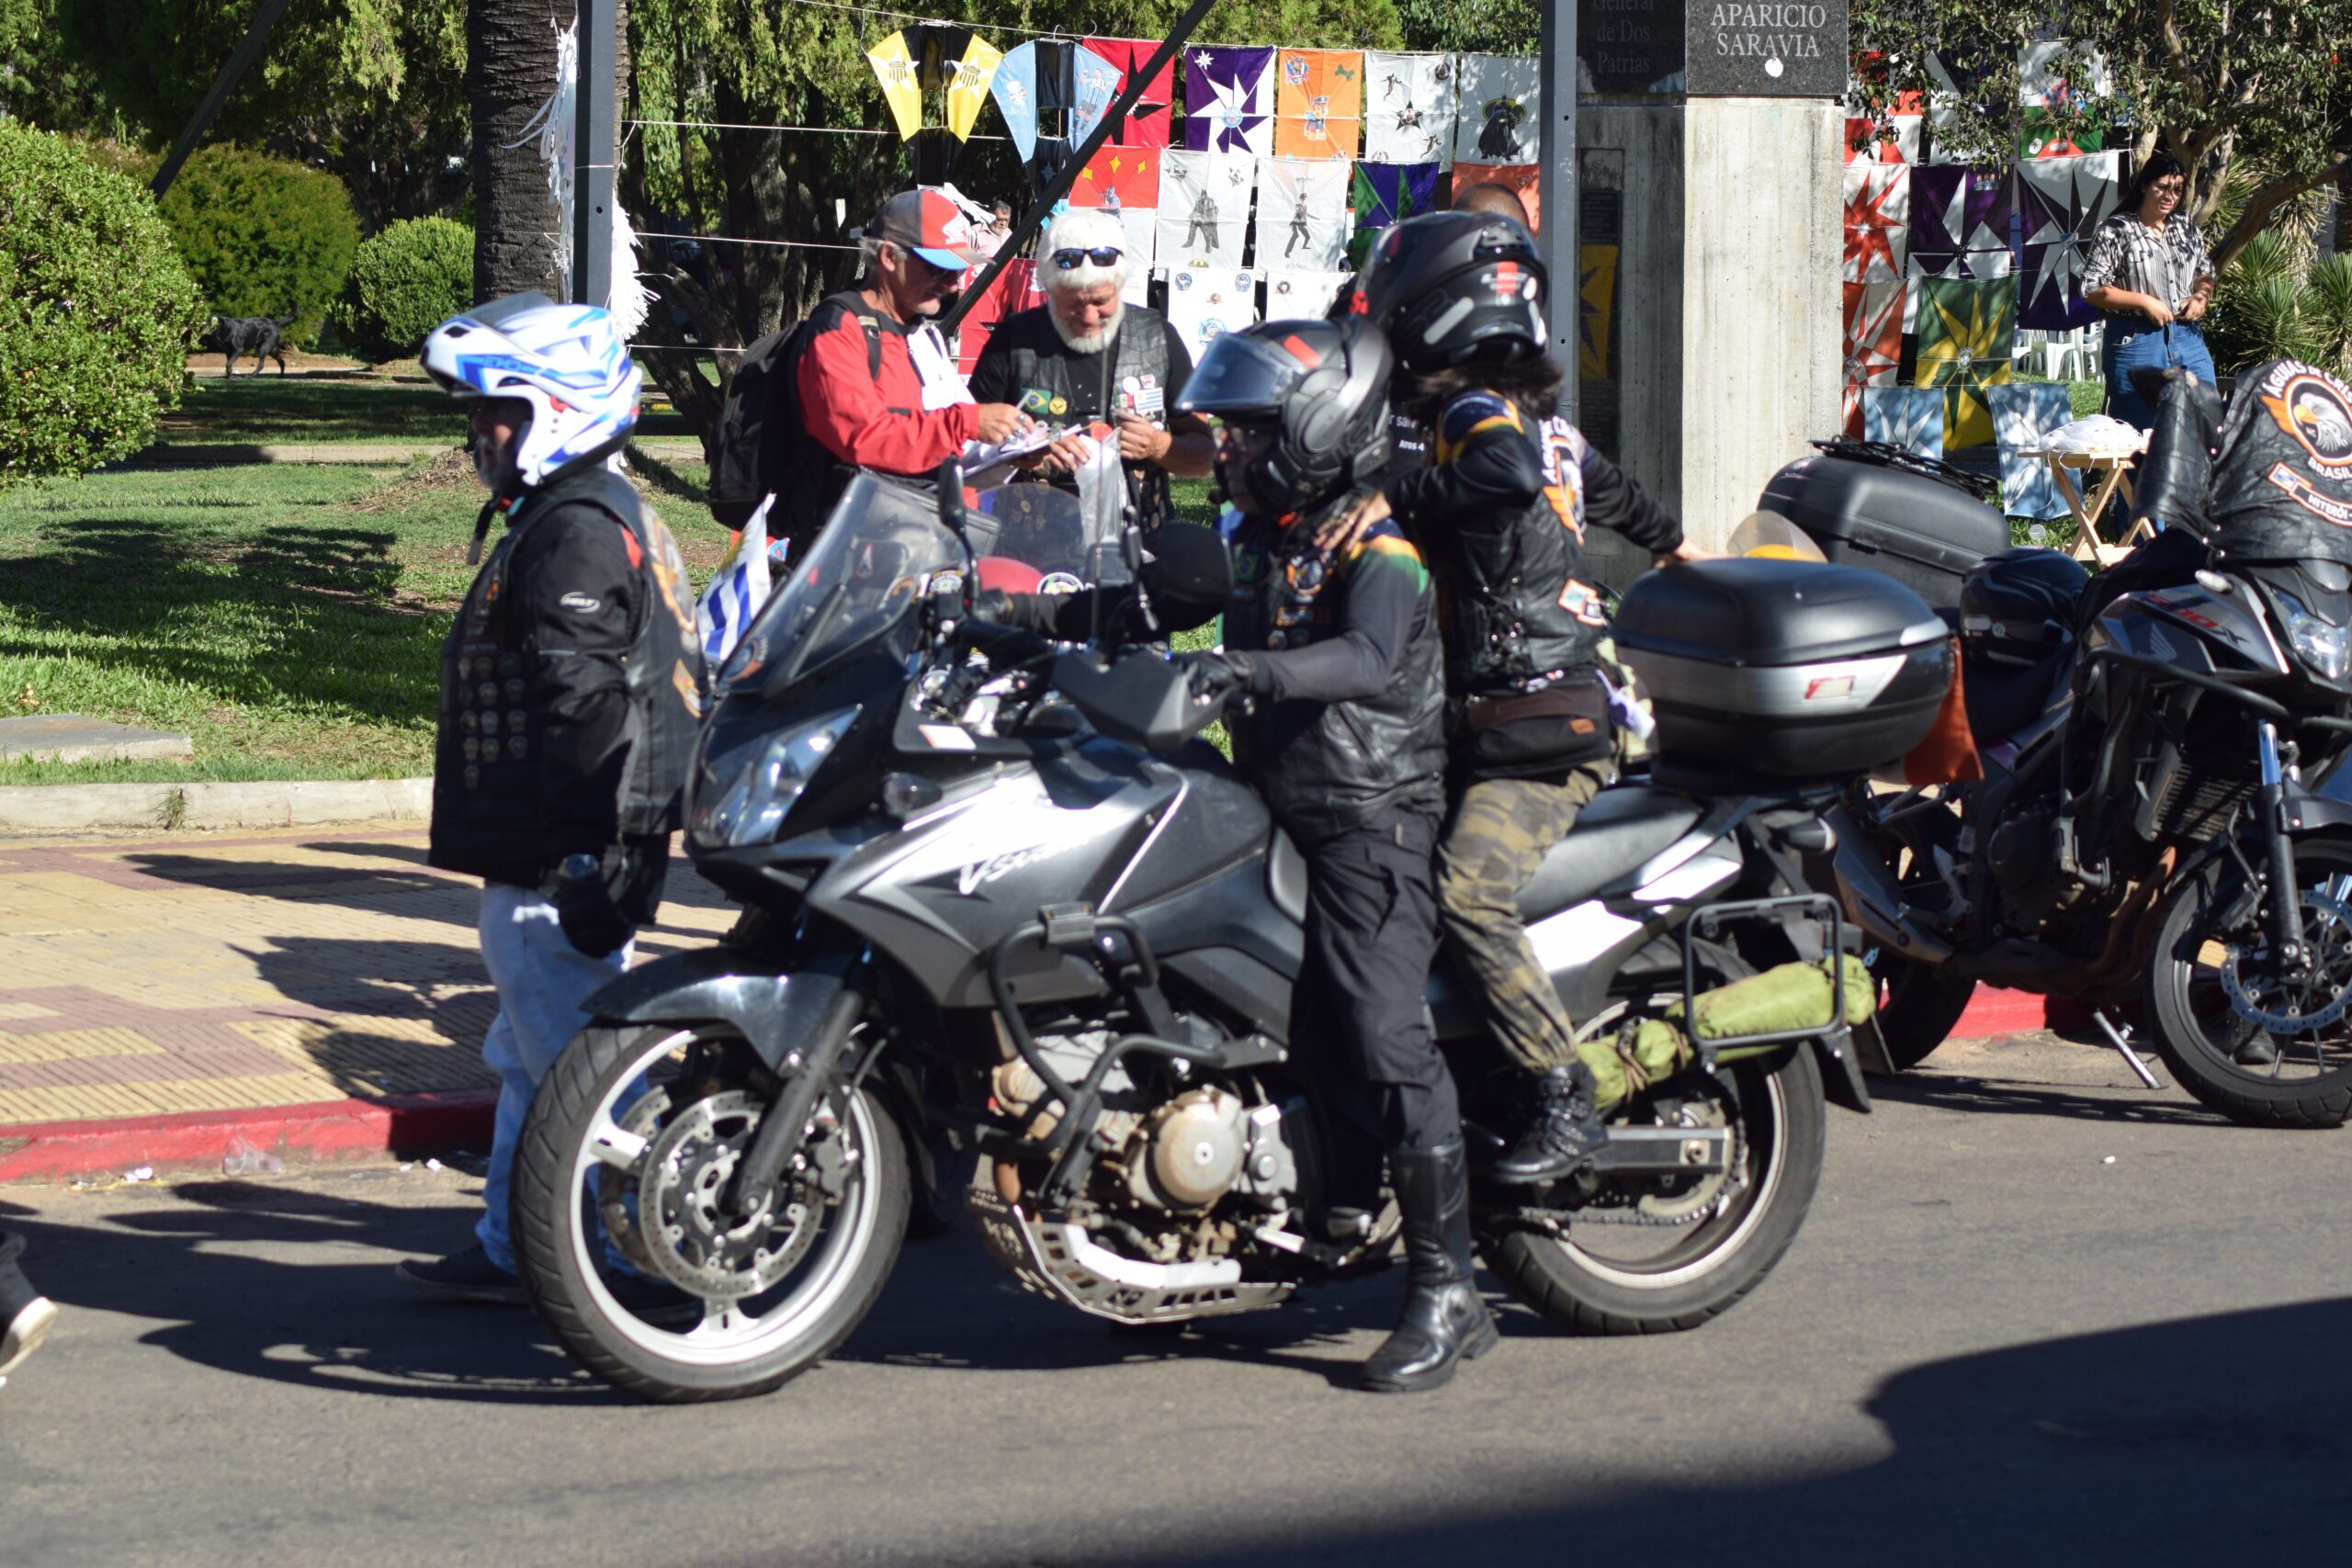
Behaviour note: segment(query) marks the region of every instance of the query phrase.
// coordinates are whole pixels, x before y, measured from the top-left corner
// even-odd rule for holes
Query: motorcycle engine
[[[2013,926],[2036,924],[2061,887],[2052,871],[2052,821],[2057,803],[2043,797],[2006,818],[1994,830],[1987,844],[1986,861],[1999,893],[1999,907],[2007,923]]]
[[[1290,1205],[1299,1188],[1298,1162],[1283,1130],[1283,1108],[1269,1102],[1251,1103],[1229,1085],[1204,1081],[1170,1092],[1140,1087],[1123,1061],[1105,1075],[1097,1138],[1106,1146],[1096,1160],[1088,1195],[1106,1210],[1171,1218],[1202,1216],[1229,1195],[1238,1195],[1256,1207],[1275,1212]],[[990,1081],[996,1102],[1036,1137],[1052,1132],[1056,1114],[1044,1085],[1026,1063],[1017,1058],[998,1066]],[[1074,1084],[1088,1075],[1114,1036],[1102,1030],[1038,1037],[1038,1048],[1058,1077]],[[1202,1024],[1195,1030],[1209,1041],[1218,1037]]]

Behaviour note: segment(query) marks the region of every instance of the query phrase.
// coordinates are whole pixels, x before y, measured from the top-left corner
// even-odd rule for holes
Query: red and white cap
[[[884,203],[867,231],[869,236],[900,244],[929,265],[944,271],[963,272],[973,265],[970,254],[974,239],[970,221],[956,203],[935,190],[919,188],[896,194]]]

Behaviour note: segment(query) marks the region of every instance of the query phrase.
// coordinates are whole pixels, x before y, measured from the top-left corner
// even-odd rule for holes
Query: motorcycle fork
[[[830,1000],[804,1050],[786,1055],[784,1066],[790,1073],[781,1094],[766,1112],[724,1197],[726,1208],[739,1219],[748,1216],[775,1183],[788,1158],[812,1129],[809,1122],[818,1101],[852,1038],[865,999],[854,972]]]
[[[2285,798],[2286,773],[2276,726],[2267,719],[2257,722],[2256,739],[2260,782],[2256,796],[2257,816],[2265,840],[2270,892],[2268,935],[2282,973],[2299,972],[2304,964],[2300,892],[2296,881],[2291,839],[2288,829]]]

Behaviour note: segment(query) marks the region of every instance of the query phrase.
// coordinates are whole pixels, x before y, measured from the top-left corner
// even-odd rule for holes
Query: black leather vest
[[[1080,355],[1066,348],[1047,320],[1043,338],[1032,334],[1010,354],[1014,403],[1038,420],[1057,424],[1082,415],[1104,418],[1140,397],[1146,417],[1164,426],[1172,415],[1165,322],[1161,313],[1129,302],[1123,310],[1119,328],[1108,351]],[[1172,515],[1168,472],[1153,464],[1125,464],[1128,491],[1140,528],[1152,529]],[[1048,341],[1051,347],[1042,350],[1036,344]]]
[[[1348,829],[1382,825],[1400,811],[1435,812],[1443,809],[1445,692],[1433,594],[1425,585],[1404,655],[1383,693],[1374,699],[1339,703],[1262,699],[1235,730],[1236,759],[1255,776],[1272,811],[1291,835],[1310,843]],[[1325,597],[1338,575],[1329,555],[1311,545],[1316,525],[1337,511],[1338,502],[1289,525],[1228,513],[1224,529],[1234,558],[1235,587],[1223,628],[1225,644],[1238,650],[1295,649],[1338,635],[1337,596]]]
[[[617,833],[622,839],[667,834],[680,824],[684,784],[700,726],[704,676],[690,583],[682,554],[665,525],[645,511],[634,488],[598,461],[523,496],[513,521],[474,581],[446,640],[440,666],[432,837],[434,864],[462,871],[504,874],[570,850],[548,822],[541,804],[550,792],[545,736],[549,708],[570,694],[548,678],[533,627],[515,613],[510,574],[518,547],[538,525],[563,525],[559,510],[592,508],[628,529],[639,581],[625,665],[629,697],[616,802]]]
[[[1542,454],[1545,485],[1542,493],[1501,528],[1430,530],[1431,560],[1447,591],[1446,660],[1456,689],[1467,696],[1497,696],[1548,685],[1547,676],[1589,674],[1609,622],[1598,591],[1581,579],[1585,505],[1582,475],[1583,437],[1564,419],[1531,423]],[[1440,464],[1450,456],[1441,446]]]
[[[2324,559],[2352,566],[2352,389],[2325,370],[2299,361],[2277,359],[2239,374],[2211,468],[2207,512],[2215,542],[2228,558],[2250,561]]]

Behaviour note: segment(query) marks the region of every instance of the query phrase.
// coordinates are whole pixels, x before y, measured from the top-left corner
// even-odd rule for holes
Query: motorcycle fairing
[[[2259,610],[2245,593],[2219,594],[2193,582],[2125,595],[2100,614],[2092,634],[2093,647],[2111,646],[2136,658],[2198,671],[2224,675],[2284,674],[2290,669]],[[2189,629],[2186,637],[2170,629],[2177,626]]]

